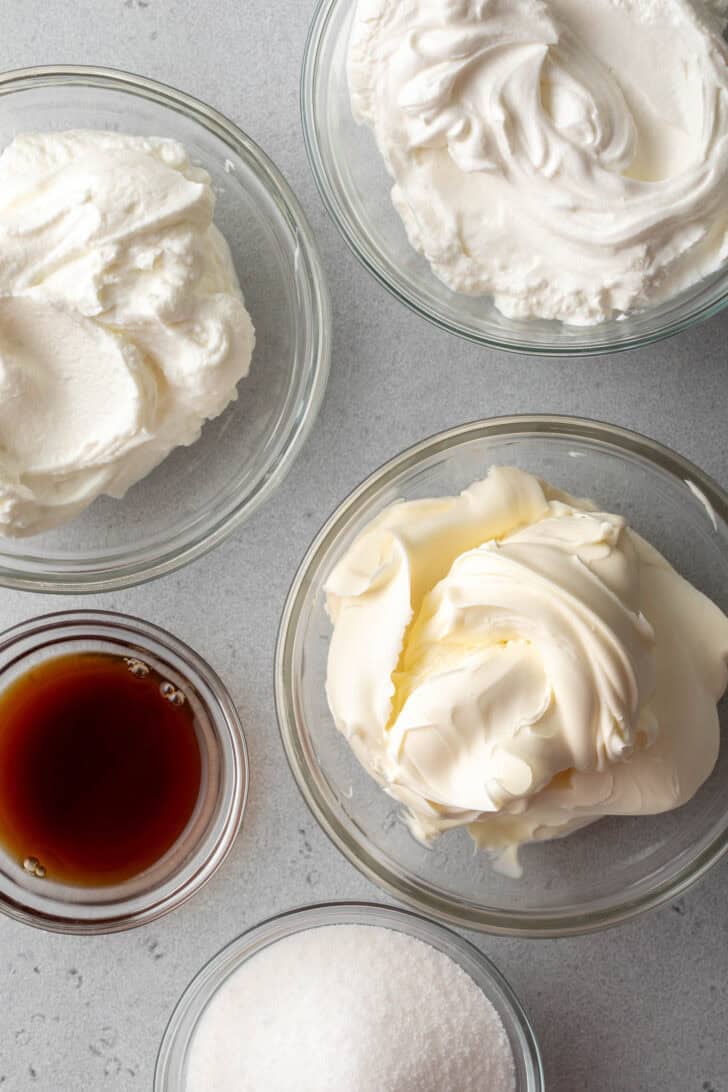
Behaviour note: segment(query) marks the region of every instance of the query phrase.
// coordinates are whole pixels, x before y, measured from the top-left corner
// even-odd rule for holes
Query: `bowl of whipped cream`
[[[61,67],[16,71],[0,78],[0,584],[41,591],[97,591],[124,586],[176,569],[218,543],[276,489],[300,448],[320,406],[328,371],[330,335],[329,301],[315,242],[299,203],[276,167],[248,136],[215,110],[167,86],[112,70]]]
[[[523,353],[588,355],[634,348],[678,332],[720,311],[728,302],[728,55],[725,4],[698,0],[321,0],[311,25],[302,74],[304,130],[310,162],[324,202],[347,242],[370,272],[400,300],[437,325],[479,343]]]
[[[604,423],[539,415],[478,422],[435,436],[398,456],[366,480],[335,512],[313,543],[293,584],[281,623],[276,664],[276,703],[287,758],[309,807],[334,842],[361,871],[396,897],[452,924],[494,932],[556,937],[617,923],[680,893],[728,850],[728,496],[695,466],[653,441]]]

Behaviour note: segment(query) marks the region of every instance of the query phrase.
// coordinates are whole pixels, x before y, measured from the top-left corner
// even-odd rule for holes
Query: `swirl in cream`
[[[20,537],[51,529],[78,515],[101,493],[119,497],[160,463],[175,446],[195,443],[205,420],[219,415],[237,395],[236,385],[249,371],[255,339],[227,242],[213,222],[215,199],[209,174],[191,163],[184,148],[175,140],[89,130],[19,134],[0,154],[0,535]]]
[[[696,0],[358,0],[350,45],[349,78],[354,116],[372,128],[394,182],[393,199],[412,242],[450,289],[474,295],[491,294],[499,310],[514,317],[541,316],[586,325],[673,295],[721,266],[728,256],[728,57],[718,18]]]
[[[479,843],[496,851],[566,833],[605,814],[657,813],[689,800],[711,771],[717,758],[719,733],[716,704],[728,681],[728,619],[617,516],[599,512],[516,469],[496,468],[458,497],[398,503],[379,515],[346,553],[326,583],[328,609],[334,625],[328,664],[327,695],[336,723],[367,770],[406,808],[413,833],[425,840],[451,827],[467,825]]]

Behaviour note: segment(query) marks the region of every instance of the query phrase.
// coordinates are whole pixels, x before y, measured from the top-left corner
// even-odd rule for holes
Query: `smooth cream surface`
[[[454,497],[398,503],[383,511],[352,545],[326,582],[327,607],[334,626],[328,659],[327,696],[336,723],[367,770],[406,810],[413,833],[424,841],[455,826],[468,826],[478,844],[501,853],[526,842],[560,836],[604,815],[660,813],[686,802],[711,773],[720,747],[717,702],[728,683],[728,619],[616,515],[600,512],[517,469],[492,468],[487,478]]]
[[[213,223],[214,197],[208,173],[192,164],[177,141],[96,131],[20,134],[0,155],[0,535],[23,536],[49,529],[77,515],[102,492],[119,498],[177,445],[194,443],[205,419],[218,415],[236,395],[236,384],[249,370],[255,338],[226,242]]]
[[[357,0],[347,65],[354,118],[372,128],[394,185],[392,197],[413,246],[425,255],[435,273],[453,290],[472,295],[491,295],[500,311],[515,318],[541,317],[586,326],[670,297],[721,267],[728,258],[728,49],[720,34],[725,20],[701,0]]]

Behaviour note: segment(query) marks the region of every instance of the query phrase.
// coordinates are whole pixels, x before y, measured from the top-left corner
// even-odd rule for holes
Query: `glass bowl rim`
[[[329,180],[329,169],[318,138],[319,123],[315,91],[320,72],[319,55],[331,21],[340,8],[352,0],[317,0],[307,33],[300,76],[300,114],[306,153],[320,198],[346,244],[363,267],[399,302],[438,328],[478,345],[517,355],[578,358],[627,352],[656,343],[691,328],[724,310],[728,305],[728,262],[707,277],[724,283],[718,297],[660,325],[620,340],[605,338],[597,342],[590,341],[588,331],[598,331],[605,323],[583,328],[586,333],[578,333],[581,340],[561,344],[556,325],[554,337],[545,342],[531,342],[526,335],[522,337],[480,333],[443,314],[433,312],[404,274],[388,270],[370,245],[366,233],[355,226],[344,203],[340,201]],[[695,288],[705,281],[698,281]]]
[[[364,900],[336,900],[298,906],[270,916],[245,930],[223,946],[202,965],[185,987],[166,1024],[157,1055],[152,1092],[171,1092],[168,1071],[176,1053],[187,1050],[191,1039],[179,1040],[180,1024],[190,1014],[197,1020],[228,976],[270,945],[311,928],[355,924],[396,929],[426,943],[451,958],[449,948],[455,950],[477,966],[483,980],[494,985],[504,1004],[510,1023],[515,1030],[522,1060],[528,1071],[528,1086],[523,1092],[545,1092],[545,1080],[541,1052],[534,1028],[520,1000],[502,971],[470,941],[446,926],[412,910]],[[488,997],[481,983],[471,975],[476,985]],[[514,1051],[513,1035],[508,1037]]]
[[[14,565],[9,558],[0,559],[0,587],[56,594],[105,592],[140,584],[179,569],[215,548],[264,503],[283,481],[309,435],[323,400],[330,367],[332,331],[331,303],[318,244],[302,206],[280,170],[256,142],[224,114],[199,99],[162,82],[115,68],[77,65],[45,65],[0,72],[0,101],[7,95],[36,88],[64,86],[117,91],[170,109],[211,133],[240,157],[271,197],[281,218],[296,234],[301,274],[308,283],[311,300],[301,312],[306,332],[306,352],[300,367],[298,392],[276,446],[243,496],[225,504],[223,513],[190,530],[179,532],[150,548],[129,547],[104,560],[85,559],[80,565],[72,560],[52,568],[34,560],[28,567]]]
[[[73,902],[54,903],[59,912],[54,912],[52,898],[47,911],[26,906],[21,888],[14,899],[0,894],[0,913],[16,921],[48,932],[72,935],[99,935],[120,932],[148,924],[175,910],[195,895],[221,867],[232,849],[241,828],[249,794],[250,766],[246,737],[237,709],[222,679],[204,658],[184,641],[166,629],[139,617],[109,610],[72,610],[51,612],[28,619],[0,632],[0,656],[17,644],[43,635],[49,638],[38,647],[51,650],[56,643],[86,635],[90,639],[121,638],[160,653],[171,652],[198,674],[211,691],[217,707],[209,708],[211,728],[216,738],[223,738],[229,745],[232,761],[227,771],[230,784],[227,790],[228,800],[221,796],[221,830],[202,856],[199,844],[193,852],[194,870],[185,881],[160,900],[151,888],[141,909],[124,911],[124,899],[104,904],[105,914],[96,918],[74,918],[71,913]]]
[[[671,877],[655,884],[650,890],[628,898],[614,898],[608,905],[569,913],[516,910],[473,909],[454,898],[432,893],[400,870],[395,861],[381,864],[369,850],[365,836],[355,835],[338,818],[310,772],[301,743],[295,707],[292,663],[301,612],[311,593],[310,573],[369,498],[426,458],[455,447],[468,438],[548,436],[575,441],[596,441],[631,457],[641,457],[652,466],[695,484],[721,521],[728,526],[728,493],[692,462],[653,439],[609,423],[573,416],[540,414],[504,416],[470,422],[437,433],[405,449],[374,471],[335,508],[309,546],[293,579],[280,619],[274,663],[274,698],[279,730],[288,765],[302,797],[322,830],[341,853],[368,880],[399,901],[450,926],[499,935],[541,938],[552,938],[585,934],[615,926],[684,893],[728,852],[728,809],[722,829],[709,845]]]

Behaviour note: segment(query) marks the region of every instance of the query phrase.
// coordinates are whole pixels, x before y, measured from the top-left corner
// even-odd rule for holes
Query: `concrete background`
[[[184,571],[140,589],[83,600],[1,593],[1,627],[41,612],[84,604],[143,614],[193,643],[226,680],[245,720],[252,761],[252,790],[245,828],[226,867],[193,902],[155,925],[124,935],[91,939],[52,936],[0,919],[0,1092],[133,1092],[150,1089],[156,1052],[170,1010],[197,968],[224,943],[265,916],[307,901],[381,896],[339,856],[311,819],[291,780],[279,743],[272,701],[272,663],[277,621],[291,577],[306,546],[328,513],[363,476],[406,445],[433,432],[479,416],[531,411],[579,414],[619,423],[665,441],[728,485],[727,385],[728,313],[691,333],[635,354],[582,361],[542,361],[487,352],[437,331],[392,300],[355,262],[321,208],[305,158],[298,119],[298,73],[312,0],[4,0],[0,6],[0,69],[51,63],[85,63],[120,67],[174,84],[224,111],[260,142],[288,177],[317,231],[334,300],[335,342],[331,384],[318,425],[287,481],[271,502],[217,551]],[[555,1092],[723,1092],[728,1089],[728,866],[720,865],[682,900],[620,928],[592,937],[542,942],[475,938],[510,978],[531,1016],[543,1047],[548,1087]]]

